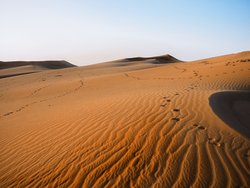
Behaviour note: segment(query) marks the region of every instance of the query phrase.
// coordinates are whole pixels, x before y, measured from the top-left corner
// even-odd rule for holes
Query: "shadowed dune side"
[[[116,60],[112,61],[95,64],[82,67],[79,68],[83,71],[84,71],[85,75],[101,75],[114,74],[131,71],[142,70],[159,67],[176,63],[180,63],[183,62],[179,60],[170,55],[161,55],[163,56],[145,57],[137,57],[121,59]]]
[[[227,91],[225,92],[219,92],[214,94],[210,96],[209,100],[212,108],[215,113],[219,117],[227,124],[237,131],[241,134],[249,138],[250,138],[250,92],[248,91]]]
[[[163,64],[172,63],[181,62],[181,61],[172,56],[168,54],[166,55],[159,56],[149,57],[140,57],[126,58],[123,60],[121,61],[128,62],[135,62],[140,61],[153,60],[153,62],[151,63],[156,64]]]
[[[0,75],[0,80],[2,78],[6,78],[15,76],[19,76],[27,74],[36,73],[34,72],[26,72],[22,73],[10,74],[4,75]]]
[[[63,61],[5,61],[0,61],[0,79],[10,77],[17,76],[39,72],[46,70],[61,69],[73,67],[77,67],[75,65],[68,63],[70,62],[65,61],[61,60]]]
[[[145,57],[140,57],[128,58],[112,61],[101,63],[80,67],[79,68],[88,75],[101,75],[115,73],[125,72],[129,71],[142,70],[162,66],[168,64],[176,63],[181,61],[170,55],[161,55],[163,56]],[[17,76],[39,72],[47,70],[60,69],[75,67],[77,66],[71,64],[66,61],[12,61],[8,62],[0,61],[0,78],[6,78],[14,76]]]
[[[17,67],[30,65],[33,66],[49,69],[58,69],[71,67],[75,67],[75,65],[69,63],[69,62],[61,60],[62,61],[0,61],[0,69],[4,69]]]
[[[250,63],[246,60],[250,59],[250,52],[185,63],[178,63],[154,64],[155,59],[127,62],[121,60],[83,67],[79,67],[42,72],[4,79],[0,79],[0,187],[131,187],[250,187],[250,140],[232,129],[213,112],[208,100],[211,95],[218,92],[236,90],[250,90]]]

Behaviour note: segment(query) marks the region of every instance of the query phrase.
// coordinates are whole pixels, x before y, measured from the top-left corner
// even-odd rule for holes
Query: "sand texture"
[[[189,62],[181,62],[169,55],[150,58],[131,58],[89,66],[50,70],[46,69],[34,73],[2,78],[0,82],[0,188],[11,187],[250,187],[250,142],[249,137],[250,101],[249,97],[250,85],[250,52],[240,53]],[[9,71],[14,75],[17,67],[0,70]]]

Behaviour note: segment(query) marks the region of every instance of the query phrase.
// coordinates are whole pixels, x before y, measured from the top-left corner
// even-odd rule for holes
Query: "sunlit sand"
[[[105,187],[191,187],[250,187],[250,171],[249,110],[249,104],[250,74],[250,51],[228,55],[190,62],[181,61],[169,55],[147,58],[130,58],[83,67],[74,67],[70,64],[58,62],[58,68],[64,69],[52,69],[40,62],[39,66],[29,65],[6,67],[1,63],[0,76],[0,187]],[[231,96],[232,92],[245,92],[244,98]]]

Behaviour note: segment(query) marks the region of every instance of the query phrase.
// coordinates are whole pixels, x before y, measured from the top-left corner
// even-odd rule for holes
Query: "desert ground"
[[[11,187],[250,187],[250,51],[188,62],[179,60],[169,55],[159,56],[148,58],[130,58],[81,67],[76,67],[64,61],[52,62],[15,62],[11,64],[0,61],[0,188]]]

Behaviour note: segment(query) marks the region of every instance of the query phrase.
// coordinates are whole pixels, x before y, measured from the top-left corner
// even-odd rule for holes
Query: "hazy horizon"
[[[39,0],[35,1],[25,0],[12,0],[8,1],[0,0],[0,21],[1,25],[0,36],[0,61],[23,60],[65,60],[77,65],[84,65],[129,57],[140,56],[154,56],[158,55],[169,54],[181,60],[193,60],[226,54],[250,50],[250,40],[249,33],[250,27],[249,14],[250,1],[244,0],[201,1],[193,0],[189,1],[179,0],[174,0],[165,1],[161,0],[153,1],[145,0],[140,3],[129,0],[125,2],[118,2],[113,0],[103,1],[85,1],[83,2],[76,0],[69,1],[65,0],[59,1]]]

